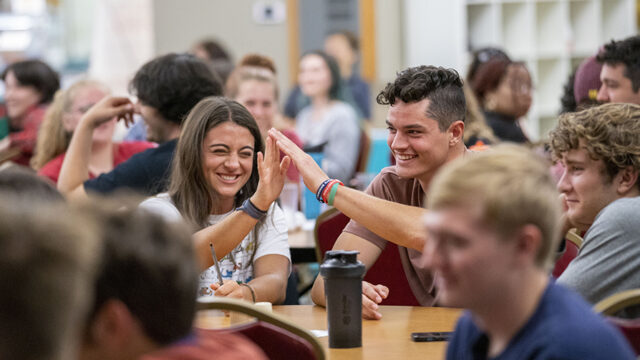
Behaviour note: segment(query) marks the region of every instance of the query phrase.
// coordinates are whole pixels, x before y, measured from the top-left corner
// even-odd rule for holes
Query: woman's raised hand
[[[284,185],[287,170],[291,161],[289,156],[286,156],[280,161],[279,151],[273,139],[267,137],[266,142],[266,146],[264,155],[259,152],[257,161],[260,180],[256,192],[251,198],[252,203],[260,210],[267,210],[273,201],[277,199],[281,192]]]
[[[106,122],[107,122],[116,117],[120,120],[124,121],[127,126],[133,123],[134,104],[127,98],[123,97],[107,96],[91,107],[83,116],[81,122],[82,122],[94,129]]]
[[[278,148],[290,157],[296,167],[302,176],[306,187],[311,191],[315,193],[324,180],[328,179],[328,177],[313,159],[310,155],[306,153],[279,131],[273,128],[269,130],[269,138],[276,142]]]

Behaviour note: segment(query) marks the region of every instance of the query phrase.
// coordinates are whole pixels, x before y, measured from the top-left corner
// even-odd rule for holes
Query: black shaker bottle
[[[326,252],[324,260],[320,268],[320,273],[324,279],[324,284],[328,323],[329,343],[329,348],[348,348],[361,347],[362,341],[362,280],[365,270],[364,264],[357,260],[358,251],[335,250]]]

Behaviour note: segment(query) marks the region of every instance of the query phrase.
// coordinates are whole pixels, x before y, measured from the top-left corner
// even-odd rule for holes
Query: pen
[[[210,241],[210,246],[212,257],[214,262],[214,266],[218,276],[219,281],[219,285],[221,286],[225,283],[223,283],[222,275],[217,257],[212,243]]]

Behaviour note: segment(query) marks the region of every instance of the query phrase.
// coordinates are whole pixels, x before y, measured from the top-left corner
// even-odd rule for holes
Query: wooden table
[[[381,312],[384,317],[380,320],[363,320],[362,331],[362,347],[349,349],[328,349],[328,337],[318,338],[325,348],[328,359],[373,359],[382,359],[386,360],[399,359],[405,360],[418,359],[443,359],[447,342],[427,342],[417,343],[410,340],[411,332],[444,331],[452,331],[458,318],[461,314],[461,309],[427,307],[393,306],[381,306]],[[308,305],[300,305],[296,306],[274,306],[273,311],[288,318],[293,322],[309,330],[327,330],[326,311],[323,307]]]

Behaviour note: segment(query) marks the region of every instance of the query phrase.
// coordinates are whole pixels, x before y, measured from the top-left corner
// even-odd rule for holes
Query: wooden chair
[[[400,257],[399,250],[396,244],[388,242],[384,249],[373,266],[365,273],[364,280],[373,284],[383,284],[389,288],[389,296],[380,304],[389,305],[420,306],[411,289],[405,274]],[[316,245],[316,254],[319,263],[322,263],[325,252],[332,249],[337,239],[350,219],[335,208],[331,208],[318,216],[314,231],[314,237]]]
[[[197,310],[220,310],[236,312],[248,315],[256,320],[220,329],[201,329],[210,332],[214,337],[216,332],[226,332],[239,333],[252,341],[259,346],[269,359],[275,360],[302,359],[321,360],[325,359],[324,349],[315,336],[308,331],[294,324],[283,317],[276,314],[264,311],[250,303],[236,299],[211,297],[199,299],[197,305]]]
[[[640,313],[640,289],[634,289],[623,291],[603,299],[594,306],[594,310],[604,315],[608,321],[619,329],[624,335],[636,353],[636,355],[640,355],[640,318],[636,316]]]
[[[556,278],[560,276],[564,271],[572,260],[576,257],[582,245],[583,239],[580,235],[577,234],[577,230],[575,228],[568,231],[565,236],[565,250],[562,254],[557,260],[553,269],[552,274]]]

